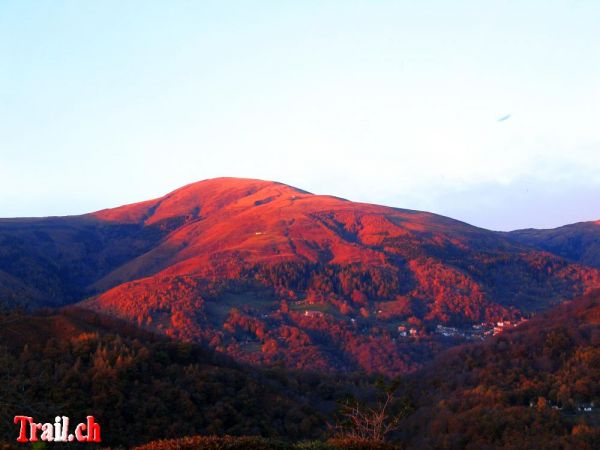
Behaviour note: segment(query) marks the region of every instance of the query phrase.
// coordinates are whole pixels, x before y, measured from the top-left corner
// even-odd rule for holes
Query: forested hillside
[[[326,195],[315,195],[280,183],[251,179],[221,178],[190,184],[157,199],[80,216],[38,219],[9,219],[0,221],[0,303],[27,308],[73,304],[116,317],[143,328],[183,341],[200,343],[242,362],[261,365],[282,364],[292,370],[355,371],[393,375],[414,371],[445,348],[487,336],[498,321],[514,324],[563,301],[580,296],[600,285],[600,270],[542,250],[507,235],[478,228],[456,220],[429,213],[354,202]]]

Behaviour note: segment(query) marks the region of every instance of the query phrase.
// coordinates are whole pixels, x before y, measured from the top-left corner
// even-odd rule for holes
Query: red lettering
[[[14,423],[16,424],[20,422],[20,428],[19,437],[17,438],[17,442],[22,443],[28,442],[27,434],[26,432],[27,428],[27,424],[31,423],[34,419],[32,417],[24,416],[15,416],[14,419]]]
[[[75,434],[77,441],[82,442],[86,442],[88,438],[87,437],[86,435],[83,435],[83,430],[84,432],[87,428],[87,427],[85,423],[80,423],[75,429]]]
[[[41,424],[30,422],[30,442],[35,442],[39,441],[37,436],[38,430],[40,430],[42,426],[42,424]]]
[[[92,442],[101,442],[100,426],[95,420],[93,416],[87,416],[87,426],[88,432],[87,441]]]

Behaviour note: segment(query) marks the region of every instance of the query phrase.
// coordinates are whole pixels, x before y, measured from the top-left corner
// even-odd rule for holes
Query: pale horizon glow
[[[319,194],[331,194],[352,200],[434,212],[490,229],[545,228],[600,218],[600,61],[599,2],[582,0],[505,2],[311,1],[100,2],[6,0],[0,6],[0,217],[78,214],[154,198],[191,182],[224,175],[275,180]]]

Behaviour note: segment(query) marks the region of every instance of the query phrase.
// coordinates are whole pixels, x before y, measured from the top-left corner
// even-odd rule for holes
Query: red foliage
[[[439,323],[464,326],[477,322],[510,319],[581,293],[600,283],[600,270],[582,267],[544,252],[526,249],[501,235],[433,214],[349,202],[335,197],[313,195],[285,185],[257,180],[217,179],[186,186],[158,200],[99,212],[94,217],[109,222],[137,222],[146,227],[161,227],[166,236],[148,253],[128,262],[102,280],[101,285],[111,285],[122,279],[140,278],[120,285],[85,303],[90,307],[111,313],[175,337],[203,341],[221,351],[251,363],[276,363],[282,361],[290,367],[358,368],[389,373],[411,369],[441,348],[427,333]],[[234,306],[219,301],[228,290],[240,293],[257,292],[269,301],[260,301],[251,296],[246,303]],[[409,319],[419,324],[409,345],[398,336],[398,322]],[[317,307],[324,313],[302,313]],[[208,297],[218,307],[206,308]]]

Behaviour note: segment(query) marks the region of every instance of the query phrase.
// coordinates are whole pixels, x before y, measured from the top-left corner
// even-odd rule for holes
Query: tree
[[[343,406],[341,412],[341,421],[333,429],[336,438],[350,440],[376,442],[380,443],[385,442],[388,435],[397,430],[401,420],[410,412],[410,406],[407,398],[397,399],[394,394],[402,382],[398,378],[390,387],[380,386],[384,392],[375,405],[371,406],[354,401]]]

